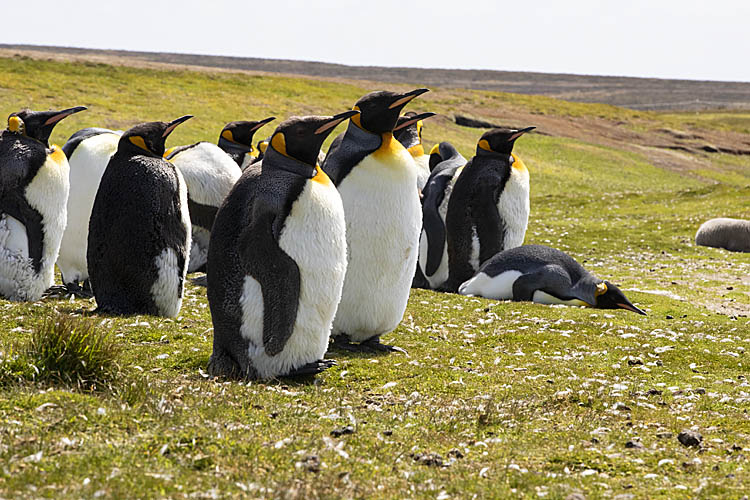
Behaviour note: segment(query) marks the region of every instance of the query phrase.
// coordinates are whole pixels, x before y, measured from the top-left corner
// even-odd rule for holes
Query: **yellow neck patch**
[[[232,134],[231,130],[226,130],[222,132],[221,136],[225,139],[229,141],[234,143],[235,141]]]
[[[435,154],[439,154],[439,144],[435,144],[431,149],[429,153],[430,155]]]
[[[254,149],[250,151],[245,154],[249,156],[252,158],[256,158],[259,156],[259,152],[256,150]]]
[[[153,153],[147,146],[142,136],[132,136],[130,137],[129,138],[130,142],[140,148],[148,152],[153,154]]]
[[[423,145],[422,144],[418,144],[409,148],[408,149],[409,153],[415,158],[421,156],[425,154]]]
[[[24,123],[18,116],[13,116],[8,119],[8,128],[10,132],[17,133],[22,133],[24,128]]]
[[[512,167],[519,170],[519,171],[523,171],[527,170],[527,169],[524,163],[515,153],[511,153],[512,158],[513,157],[514,161],[512,165]],[[606,290],[606,285],[605,287],[605,292]]]
[[[351,117],[350,120],[351,121],[358,127],[364,130],[361,123],[361,113]],[[360,111],[359,107],[355,105],[352,109],[353,110]]]
[[[49,156],[56,164],[60,165],[67,160],[65,154],[62,149],[62,148],[54,144],[50,146],[51,153],[50,151]]]
[[[596,285],[595,297],[598,297],[606,293],[608,289],[606,283],[602,282]]]
[[[331,183],[330,179],[326,173],[318,166],[316,164],[316,169],[317,173],[316,174],[312,179],[312,181],[319,183],[323,185],[330,185]]]
[[[285,156],[290,157],[287,153],[284,133],[280,132],[273,135],[271,139],[270,144],[276,151]]]
[[[168,149],[167,149],[164,154],[164,158],[166,158],[173,152],[176,147],[172,147]]]
[[[492,152],[492,150],[490,146],[488,141],[485,139],[481,139],[478,143],[479,148],[487,151]]]
[[[382,141],[381,146],[371,154],[380,161],[387,161],[391,158],[399,154],[403,150],[405,149],[398,140],[394,139],[392,132],[386,132],[381,135]]]
[[[259,143],[258,147],[261,153],[265,153],[266,150],[269,144],[268,141],[263,141]]]
[[[423,120],[419,120],[416,125],[417,125],[417,129],[418,135],[420,139],[421,140],[423,124]]]

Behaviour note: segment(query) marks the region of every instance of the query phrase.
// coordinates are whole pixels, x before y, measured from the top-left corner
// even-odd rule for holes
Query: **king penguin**
[[[63,283],[69,292],[91,297],[86,256],[89,221],[99,183],[109,161],[116,151],[122,132],[101,128],[86,128],[77,132],[70,137],[63,147],[70,166],[70,193],[67,204],[67,221],[60,248],[57,264],[61,272]],[[83,281],[83,288],[78,284]]]
[[[80,106],[59,111],[48,111],[42,112],[25,110],[9,115],[7,129],[0,133],[0,295],[15,301],[34,301],[40,299],[45,290],[54,283],[54,269],[66,221],[66,205],[69,193],[69,165],[61,147],[47,144],[51,133],[56,124],[66,117],[86,109]]]
[[[323,167],[336,185],[342,197],[346,218],[346,235],[348,250],[348,266],[344,287],[332,331],[336,346],[349,350],[395,350],[380,343],[380,336],[395,329],[403,317],[416,267],[418,243],[421,226],[421,208],[416,183],[416,170],[412,156],[392,135],[400,112],[410,101],[429,90],[417,89],[406,93],[383,91],[372,92],[359,99],[353,108],[362,114],[353,116],[339,145],[327,155]]]
[[[188,204],[192,229],[192,241],[188,269],[189,273],[205,270],[210,233],[217,210],[242,172],[257,156],[257,152],[252,146],[252,137],[255,131],[276,117],[271,117],[257,122],[237,121],[227,124],[221,132],[218,145],[207,142],[201,142],[186,146],[171,148],[165,153],[165,158],[173,163],[183,176],[188,190]]]
[[[448,260],[448,279],[438,288],[442,291],[456,292],[461,284],[472,276],[483,262],[500,251],[523,245],[530,210],[529,191],[529,174],[524,164],[512,151],[514,143],[519,137],[535,128],[531,127],[520,130],[506,129],[493,129],[483,134],[478,142],[475,155],[462,170],[454,185],[446,214],[446,225]]]
[[[393,132],[396,139],[407,149],[414,159],[417,170],[417,187],[420,194],[421,195],[430,173],[429,162],[429,155],[426,155],[422,141],[423,120],[435,116],[435,113],[429,112],[418,114],[412,111],[409,111],[399,118]]]
[[[237,164],[243,171],[251,164],[256,162],[261,152],[256,148],[253,147],[253,137],[256,131],[271,121],[275,120],[275,117],[269,117],[259,121],[235,121],[228,123],[222,130],[218,142],[218,146],[228,154]]]
[[[477,296],[498,300],[531,301],[544,304],[563,304],[585,306],[607,309],[624,309],[643,315],[647,314],[632,304],[618,287],[607,281],[603,281],[586,270],[573,258],[561,251],[543,245],[524,245],[500,252],[485,262],[474,276],[459,287],[459,294]]]
[[[449,202],[454,185],[467,161],[450,142],[441,142],[433,147],[429,155],[429,161],[431,165],[431,172],[423,191],[423,203],[422,207],[423,225],[420,241],[418,267],[418,274],[421,272],[429,288],[436,289],[447,280],[449,272],[445,221]]]
[[[218,211],[211,236],[208,260],[208,297],[214,328],[213,352],[207,369],[211,375],[235,378],[264,379],[283,376],[312,375],[330,367],[334,362],[322,359],[328,346],[332,322],[341,294],[347,265],[344,208],[338,190],[316,163],[321,145],[335,126],[359,112],[350,111],[331,117],[293,117],[280,124],[272,136],[262,162],[250,166],[235,185]]]
[[[137,125],[126,131],[119,140],[117,151],[108,164],[100,182],[92,210],[89,227],[87,258],[91,286],[100,312],[115,314],[146,314],[175,317],[180,310],[190,245],[191,224],[189,215],[186,184],[179,171],[163,157],[165,139],[178,125],[192,117],[188,114],[169,123],[153,122]]]

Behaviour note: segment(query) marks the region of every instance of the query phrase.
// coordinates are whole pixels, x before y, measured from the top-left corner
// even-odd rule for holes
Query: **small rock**
[[[704,388],[698,388],[693,391],[697,394],[701,394],[702,395],[706,393],[706,389]]]
[[[419,453],[411,455],[413,459],[421,465],[429,466],[442,467],[443,465],[443,458],[439,454],[435,453]]]
[[[742,451],[743,449],[742,447],[736,444],[733,444],[731,447],[731,451]]]
[[[298,466],[310,472],[316,473],[320,471],[320,458],[316,455],[308,455],[302,461],[298,463]]]
[[[679,442],[685,446],[692,447],[699,447],[701,443],[703,438],[701,434],[695,431],[689,430],[684,430],[678,434],[678,438]]]
[[[618,402],[613,406],[613,410],[620,411],[631,411],[631,408],[623,403],[619,402]]]
[[[662,395],[662,391],[657,389],[651,389],[645,393],[649,396],[660,395]]]
[[[629,366],[634,366],[643,365],[644,363],[642,359],[633,357],[630,357],[627,362]]]
[[[632,500],[636,497],[634,496],[636,495],[628,493],[624,493],[622,494],[614,495],[613,500]]]
[[[630,440],[626,442],[625,447],[625,448],[634,449],[642,449],[645,447],[644,446],[641,442],[637,441]]]
[[[660,438],[661,439],[668,439],[673,437],[673,433],[668,431],[660,431],[662,432],[657,432],[656,437]]]
[[[457,458],[455,459],[460,459],[464,458],[464,454],[458,449],[457,448],[453,448],[447,453],[448,457]]]
[[[334,437],[339,437],[343,435],[349,435],[354,433],[354,428],[351,426],[345,426],[347,427],[337,428],[335,429],[330,432],[330,435]]]
[[[572,493],[565,498],[565,500],[586,500],[586,498],[583,494],[579,493],[575,492],[577,493]]]
[[[383,430],[383,435],[386,436],[392,436],[393,432],[392,430],[385,430],[384,432]]]
[[[675,318],[671,315],[666,315],[666,319],[670,320]]]

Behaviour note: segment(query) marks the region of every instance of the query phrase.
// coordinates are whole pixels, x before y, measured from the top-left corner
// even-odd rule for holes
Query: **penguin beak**
[[[180,124],[184,122],[193,117],[193,115],[185,115],[170,122],[167,127],[163,133],[162,137],[165,138],[172,133],[173,130]]]
[[[510,137],[508,142],[511,142],[515,140],[522,135],[535,129],[537,127],[533,126],[519,130]]]
[[[418,122],[418,121],[426,119],[436,115],[436,113],[430,112],[425,112],[415,116],[411,119],[402,123],[402,124],[398,125],[394,128],[394,132],[401,129],[405,128]]]
[[[250,131],[253,132],[257,131],[260,128],[266,124],[276,119],[276,117],[269,117],[267,118],[262,120],[258,122],[257,123],[254,127],[252,127]]]
[[[76,106],[78,107],[69,108],[61,111],[47,119],[42,126],[46,126],[54,124],[71,115],[87,109],[87,107],[83,106]]]
[[[413,99],[429,91],[429,89],[424,88],[420,88],[403,94],[390,104],[388,108],[389,109],[399,108],[404,106]]]
[[[628,301],[627,303],[616,303],[617,306],[623,309],[628,310],[645,316],[648,314],[647,313],[638,308]]]
[[[343,113],[334,116],[323,123],[314,133],[317,135],[329,132],[343,121],[352,117],[360,113],[358,110],[350,110]]]

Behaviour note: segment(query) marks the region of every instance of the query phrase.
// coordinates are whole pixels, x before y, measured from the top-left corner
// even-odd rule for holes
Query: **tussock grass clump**
[[[88,387],[107,382],[119,369],[117,362],[121,350],[112,337],[111,332],[100,328],[93,321],[65,315],[58,315],[55,317],[46,319],[40,327],[34,329],[25,350],[28,361],[38,369],[37,380],[63,381]]]

